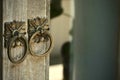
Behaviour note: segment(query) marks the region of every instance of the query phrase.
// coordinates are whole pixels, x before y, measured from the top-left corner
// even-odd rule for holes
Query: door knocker
[[[50,53],[52,46],[52,37],[49,32],[49,26],[47,25],[48,21],[48,19],[44,18],[40,18],[38,17],[34,19],[30,19],[28,20],[28,24],[29,28],[28,26],[29,36],[29,49],[31,54],[37,56],[43,56],[49,53]]]
[[[27,46],[28,48],[27,43],[25,36],[25,33],[26,35],[24,24],[25,26],[25,22],[14,21],[12,22],[6,22],[5,25],[5,29],[4,34],[5,32],[4,38],[5,36],[5,48],[7,48],[8,57],[11,62],[14,63],[20,63],[25,59],[27,52]]]

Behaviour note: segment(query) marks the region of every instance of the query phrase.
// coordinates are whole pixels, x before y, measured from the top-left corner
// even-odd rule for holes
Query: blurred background
[[[73,6],[73,0],[52,0],[51,9],[51,24],[52,28],[51,26],[51,31],[53,35],[54,39],[54,48],[51,55],[51,58],[52,59],[52,57],[54,57],[53,59],[56,59],[58,60],[58,58],[60,63],[61,61],[61,57],[60,59],[61,54],[61,50],[64,43],[65,45],[65,43],[70,41],[71,39],[70,32],[73,22],[73,17],[74,19],[73,12],[74,12],[73,9],[72,4]],[[51,64],[55,64],[58,62],[55,60],[55,61],[53,60],[54,61],[51,60]]]
[[[74,12],[74,1],[72,0],[51,0],[51,27],[52,25],[51,30],[51,32],[54,38],[54,47],[50,57],[50,80],[63,80],[63,58],[61,58],[65,55],[64,54],[65,51],[61,51],[63,50],[63,45],[71,41],[72,38],[71,37],[70,32],[73,24]],[[66,52],[65,54],[67,54],[66,56],[68,57],[66,57],[67,61],[69,59],[68,56],[69,57],[68,53],[69,49],[68,51],[69,46],[66,50]],[[68,63],[70,62],[68,61],[64,64],[70,65]],[[57,74],[56,76],[55,78],[55,74]],[[65,63],[65,60],[64,61]]]
[[[120,68],[119,70],[120,64],[120,45],[119,20],[119,16],[120,12],[119,7],[119,0],[51,0],[51,33],[53,34],[54,38],[54,48],[51,54],[50,59],[50,80],[120,80]]]

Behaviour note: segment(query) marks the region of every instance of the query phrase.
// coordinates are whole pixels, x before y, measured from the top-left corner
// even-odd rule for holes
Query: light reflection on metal
[[[25,26],[25,22],[19,21],[15,21],[11,22],[6,22],[5,25],[4,35],[5,41],[5,45],[4,43],[5,48],[7,48],[8,57],[9,59],[12,63],[17,63],[15,64],[20,63],[25,59],[27,52],[27,42],[25,38],[25,33],[26,35],[24,24]]]
[[[31,54],[35,56],[43,56],[49,53],[50,53],[52,46],[52,38],[49,32],[49,30],[48,19],[44,17],[45,18],[40,18],[38,17],[34,19],[30,19],[28,20],[28,24],[29,38],[29,49]]]

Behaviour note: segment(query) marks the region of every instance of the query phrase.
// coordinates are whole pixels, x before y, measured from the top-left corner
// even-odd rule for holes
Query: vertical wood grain
[[[3,33],[4,31],[4,25],[6,22],[10,22],[14,20],[18,21],[22,21],[27,22],[27,6],[27,0],[3,0]],[[21,63],[16,65],[16,64],[11,63],[9,59],[8,58],[7,51],[6,47],[5,49],[3,44],[3,49],[4,47],[3,52],[3,80],[31,80],[26,77],[28,77],[27,73],[29,72],[27,69],[28,66],[26,65],[28,64],[26,59],[23,63]],[[26,24],[25,26],[24,26],[27,32],[27,23]],[[4,39],[3,42],[4,44]],[[16,52],[17,54],[17,49]]]
[[[0,61],[3,66],[2,67],[0,67],[2,74],[0,74],[0,80],[45,80],[49,80],[49,55],[47,55],[43,57],[38,57],[32,56],[28,51],[28,54],[26,58],[22,63],[18,64],[17,65],[10,62],[8,58],[7,51],[6,47],[5,49],[3,44],[4,42],[4,38],[2,43],[2,37],[0,40],[0,46],[2,46],[2,48],[0,48],[1,53],[0,54],[1,58]],[[25,28],[27,33],[27,20],[32,18],[39,17],[46,17],[46,15],[49,19],[49,11],[46,10],[49,10],[49,4],[48,6],[46,5],[50,2],[46,0],[3,0],[3,3],[2,2],[2,0],[0,2],[1,2],[0,9],[2,9],[3,9],[3,14],[2,12],[1,12],[3,15],[0,14],[0,19],[3,25],[3,29],[1,28],[0,27],[1,32],[4,32],[4,24],[6,22],[10,22],[14,20],[18,21],[22,21],[26,22]],[[2,7],[2,3],[3,4],[3,8]],[[2,36],[1,33],[0,36]],[[2,59],[3,60],[3,64],[2,61]],[[17,49],[16,52],[17,54]],[[3,22],[2,20],[3,18]],[[26,36],[27,38],[27,35]],[[3,59],[2,58],[3,56]],[[3,70],[2,68],[3,67]],[[2,78],[3,76],[3,79]]]
[[[31,69],[32,68],[31,72],[33,73],[31,74],[37,76],[32,80],[49,80],[49,55],[47,55],[43,57],[35,57],[30,55],[29,58],[30,61],[28,62],[32,64],[33,61],[34,65],[30,65]],[[28,9],[27,10],[28,14],[27,12],[28,16],[27,14],[28,19],[32,19],[38,17],[48,17],[49,19],[48,11],[49,13],[49,4],[48,6],[49,2],[48,0],[28,0]],[[35,68],[37,69],[34,69]]]

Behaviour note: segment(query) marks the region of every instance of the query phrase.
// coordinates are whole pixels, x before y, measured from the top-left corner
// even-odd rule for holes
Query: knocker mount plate
[[[52,38],[49,32],[49,30],[48,19],[46,18],[40,18],[38,17],[34,19],[30,19],[28,20],[28,24],[29,38],[29,49],[31,54],[35,56],[43,56],[49,53],[50,53],[52,46]]]
[[[19,21],[15,21],[11,22],[7,22],[5,23],[4,34],[4,41],[5,39],[4,43],[5,41],[4,47],[7,48],[8,57],[11,62],[14,63],[18,63],[22,62],[25,58],[27,53],[27,42],[25,37],[26,31],[25,33],[25,29],[24,25],[25,27],[25,22]]]

